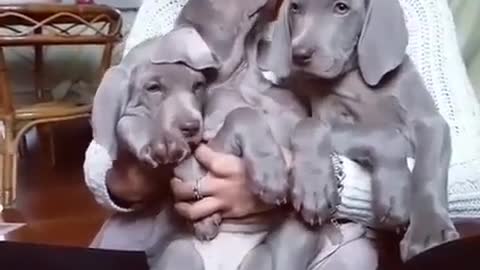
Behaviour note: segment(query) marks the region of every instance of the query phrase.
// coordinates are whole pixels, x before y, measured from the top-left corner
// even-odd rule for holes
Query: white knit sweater
[[[466,73],[456,40],[454,23],[446,0],[400,0],[405,15],[410,37],[407,53],[411,56],[420,73],[440,112],[452,128],[453,154],[449,175],[449,195],[450,213],[453,218],[480,218],[480,107]],[[126,43],[125,53],[140,42],[151,37],[165,34],[173,27],[174,19],[188,0],[144,0]],[[346,177],[342,194],[342,202],[338,210],[340,216],[347,217],[365,224],[372,224],[373,218],[371,209],[371,177],[367,172],[355,163],[342,157]],[[105,206],[118,211],[131,211],[117,206],[111,201],[106,190],[105,177],[106,172],[111,166],[111,159],[101,146],[92,141],[87,151],[84,167],[86,184],[94,194],[97,201]]]

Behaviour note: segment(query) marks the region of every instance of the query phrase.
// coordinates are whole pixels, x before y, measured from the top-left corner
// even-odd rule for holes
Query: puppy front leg
[[[301,213],[305,221],[311,224],[321,224],[329,220],[340,199],[339,196],[337,183],[334,177],[330,156],[332,149],[330,133],[331,129],[330,125],[320,120],[312,118],[308,118],[301,121],[296,127],[291,138],[291,145],[293,161],[291,174],[293,183],[292,194],[292,199],[295,209]]]
[[[455,239],[460,237],[448,213],[448,196],[447,192],[448,176],[448,172],[451,154],[451,142],[450,131],[447,123],[439,114],[427,117],[421,119],[415,120],[413,124],[415,144],[415,165],[412,172],[412,199],[413,207],[409,226],[405,235],[400,244],[400,249],[403,260],[406,260],[430,248]]]
[[[286,202],[289,187],[288,184],[288,168],[281,147],[277,142],[272,132],[263,115],[255,110],[250,108],[240,108],[232,111],[226,118],[224,124],[216,136],[211,142],[212,148],[218,151],[222,151],[242,157],[245,163],[248,177],[251,182],[250,186],[253,193],[258,195],[263,201],[269,204],[281,204]]]

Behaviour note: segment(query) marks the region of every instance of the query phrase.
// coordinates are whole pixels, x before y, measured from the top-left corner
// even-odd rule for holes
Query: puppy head
[[[260,14],[263,13],[264,7],[270,8],[277,0],[244,0],[240,1],[236,0],[197,0],[195,1],[189,1],[182,10],[177,20],[177,24],[182,25],[194,25],[222,62],[226,61],[235,54],[235,49],[238,43],[242,43],[246,36],[261,17]]]
[[[202,72],[194,70],[183,64],[146,64],[137,66],[132,72],[131,79],[131,88],[135,90],[132,93],[132,100],[146,107],[153,122],[155,133],[164,132],[175,134],[191,143],[198,143],[201,136],[203,126],[202,115],[203,92],[206,86],[206,79]]]
[[[397,0],[285,0],[282,5],[279,19],[274,28],[270,45],[266,52],[262,66],[269,69],[282,76],[286,76],[293,71],[300,71],[321,78],[330,79],[335,78],[353,68],[359,67],[366,83],[370,85],[376,85],[384,75],[400,65],[404,58],[408,39],[408,35],[401,6]]]
[[[202,137],[203,129],[202,108],[204,96],[210,73],[209,71],[218,69],[219,63],[208,47],[195,30],[186,28],[174,30],[158,40],[149,62],[138,65],[132,70],[130,78],[131,100],[131,106],[144,106],[151,121],[152,138],[149,151],[155,160],[160,164],[180,162],[190,153],[190,146],[198,144]]]

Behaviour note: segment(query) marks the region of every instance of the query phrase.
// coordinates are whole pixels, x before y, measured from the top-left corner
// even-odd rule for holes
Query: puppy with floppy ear
[[[226,106],[229,113],[224,119],[224,124],[215,136],[209,143],[213,149],[242,156],[250,166],[251,178],[267,187],[267,189],[258,189],[257,193],[263,193],[270,202],[277,202],[285,197],[288,186],[287,176],[288,170],[280,146],[276,141],[282,141],[282,145],[286,147],[288,143],[288,132],[294,127],[295,123],[306,116],[305,109],[292,93],[278,89],[273,89],[270,83],[262,79],[255,65],[248,65],[249,70],[239,69],[239,75],[246,80],[233,80],[218,87],[233,93],[234,99],[223,99],[222,106]],[[192,250],[187,242],[181,241],[174,241],[167,249],[161,259],[160,268],[166,267],[174,269],[180,269],[186,258],[198,258]],[[299,240],[301,235],[301,241],[295,241],[296,248],[295,253],[303,254],[304,249],[315,253],[317,249],[317,240],[318,232],[314,230],[307,230],[296,220],[289,220],[287,227],[290,229],[288,235],[295,237]],[[185,180],[196,180],[204,173],[193,158],[182,161],[175,169],[175,174]],[[146,98],[132,93],[131,115],[149,115],[149,108],[157,102],[149,103],[155,98]],[[177,56],[160,54],[170,50],[170,44],[163,47],[155,47],[160,51],[156,56],[149,59],[161,66],[178,60]],[[249,57],[243,57],[244,52],[238,49],[244,47],[245,39],[238,39],[235,44],[243,46],[232,48],[232,54],[241,53],[240,62],[249,61]],[[299,269],[288,265],[305,265],[309,262],[305,259],[306,255],[282,266],[286,269]],[[167,92],[158,90],[158,84],[165,84],[161,79],[157,84],[148,84],[144,87],[148,93]],[[275,258],[281,263],[288,259],[290,249],[283,248],[280,258]],[[257,269],[264,266],[253,262],[250,269]],[[246,20],[250,20],[253,26],[256,16],[242,18]],[[191,44],[182,44],[182,50],[189,50]],[[140,76],[146,73],[142,69],[138,69],[135,73]],[[144,153],[157,152],[154,142],[151,151],[143,151]],[[197,269],[197,259],[190,267]],[[240,108],[235,108],[240,101],[244,106]],[[222,61],[222,71],[228,70]],[[282,242],[283,238],[277,238],[275,234],[271,236]],[[206,59],[202,57],[196,58],[194,54],[191,59]],[[240,32],[248,33],[250,29],[244,29]],[[227,66],[233,67],[232,63],[229,59]],[[209,223],[200,225],[209,228]],[[248,50],[255,50],[255,46],[251,46]],[[219,90],[216,94],[228,92]],[[139,81],[149,81],[144,79],[139,77]],[[160,246],[164,247],[162,238]],[[142,55],[130,59],[138,59]],[[240,13],[248,16],[253,14]],[[167,149],[172,148],[167,143]],[[268,197],[264,194],[274,194]],[[277,245],[285,247],[284,243]],[[159,108],[155,111],[163,112]],[[263,252],[257,254],[262,257]],[[158,119],[154,114],[153,119]],[[148,109],[141,109],[144,101],[143,107]],[[265,123],[267,117],[269,122]]]
[[[290,0],[283,0],[278,11],[279,14],[278,19],[270,23],[270,30],[268,34],[266,34],[264,39],[259,47],[258,58],[257,62],[260,69],[272,72],[279,78],[285,78],[289,76],[291,71],[292,59],[291,61],[292,52],[290,28],[289,18],[290,8]]]
[[[93,136],[97,143],[105,147],[113,160],[117,157],[118,145],[116,131],[116,126],[124,112],[129,98],[130,97],[128,89],[128,70],[120,66],[115,66],[107,70],[98,88],[95,96],[93,102],[91,121]]]
[[[358,65],[363,78],[368,85],[372,87],[377,86],[386,74],[399,67],[404,61],[406,57],[406,49],[408,42],[408,33],[404,19],[402,9],[398,0],[387,0],[381,1],[375,0],[371,0],[369,5],[361,34],[357,44]]]
[[[176,27],[191,27],[196,29],[218,58],[222,64],[222,68],[220,72],[220,80],[228,79],[233,71],[237,69],[243,58],[245,49],[244,46],[246,36],[250,31],[257,20],[259,13],[263,8],[276,0],[245,0],[241,1],[233,0],[197,0],[195,1],[189,1],[180,13],[175,23]]]
[[[152,64],[164,64],[168,63],[172,64],[179,63],[183,63],[194,70],[217,69],[220,67],[220,63],[216,56],[211,50],[199,33],[193,27],[181,27],[174,30],[161,38],[161,42],[157,43],[150,59]]]
[[[333,53],[326,51],[325,46],[315,43],[314,39],[326,43],[332,42],[330,36],[336,35],[345,42],[352,42],[358,38],[358,43],[354,46],[347,46],[343,59],[339,54],[335,60],[341,62],[342,67],[331,77],[335,77],[351,68],[352,63],[344,63],[350,61],[348,58],[358,56],[358,64],[366,83],[372,87],[378,84],[385,74],[398,67],[404,60],[406,47],[408,43],[408,33],[403,18],[403,14],[398,1],[380,1],[372,0],[367,9],[361,32],[358,36],[348,37],[349,32],[342,33],[331,17],[325,19],[322,25],[328,24],[322,37],[321,31],[313,31],[316,26],[311,19],[303,19],[303,25],[293,18],[303,11],[296,10],[297,6],[302,5],[305,1],[284,0],[281,6],[279,19],[272,23],[272,33],[269,39],[265,41],[265,45],[259,54],[259,65],[262,69],[271,71],[281,78],[287,78],[291,72],[299,69],[292,60],[294,56],[301,56],[302,50],[311,47],[306,50],[312,52],[313,58],[317,57],[318,61],[331,59],[319,59]],[[321,70],[320,65],[314,68],[314,63],[308,71],[314,75],[320,75]],[[336,43],[340,50],[345,50],[345,44]],[[321,3],[317,3],[315,8],[318,10],[323,8]],[[292,35],[292,21],[294,21],[296,31]],[[361,14],[366,11],[357,11]],[[300,70],[305,71],[306,67]],[[377,41],[381,39],[381,44]],[[307,43],[306,48],[303,43]]]
[[[94,137],[98,144],[106,148],[112,160],[123,157],[119,151],[129,151],[135,156],[153,167],[161,165],[163,170],[170,170],[187,157],[190,152],[190,146],[200,142],[203,128],[202,107],[204,92],[209,79],[207,70],[217,70],[220,63],[195,29],[186,27],[176,29],[164,36],[148,40],[133,48],[118,66],[110,68],[104,76],[94,100],[92,115],[92,122]],[[162,254],[174,235],[181,233],[181,229],[172,221],[173,217],[168,213],[171,205],[167,205],[153,222],[158,223],[159,229],[155,231],[156,243],[153,247],[155,254]],[[187,254],[191,258],[196,258],[189,267],[193,269],[203,269],[203,264],[193,245],[176,245],[178,254]],[[109,228],[117,223],[107,223],[103,235],[113,239],[101,239],[104,244],[114,243],[120,229]],[[173,265],[173,269],[179,269],[183,261],[168,261]],[[141,223],[133,230],[140,232],[145,229]]]
[[[396,160],[389,160],[380,151],[376,157],[368,157],[378,161],[374,170],[382,171],[382,179],[374,179],[375,213],[381,224],[410,224],[401,244],[402,258],[407,259],[430,247],[458,238],[458,233],[448,215],[447,194],[448,169],[451,153],[450,136],[448,124],[439,113],[420,76],[405,51],[409,39],[401,6],[397,0],[331,1],[299,0],[286,0],[284,4],[282,16],[274,30],[271,41],[266,47],[261,58],[262,66],[275,72],[282,77],[292,74],[291,78],[310,83],[301,85],[311,100],[313,116],[330,124],[338,123],[350,125],[353,134],[362,134],[353,130],[363,129],[364,144],[375,149],[382,149],[381,145],[388,145],[388,141],[373,141],[369,133],[398,129],[398,136],[404,136],[408,142],[405,147],[396,145],[398,155],[389,155]],[[307,142],[301,138],[292,138],[293,144],[304,145],[303,149],[316,148],[310,146],[324,144],[326,139],[322,138]],[[415,158],[416,163],[411,173],[405,173],[407,155]],[[310,194],[320,191],[311,191],[311,180],[306,181],[298,180]],[[328,165],[321,162],[310,162],[318,165],[318,170],[325,169]],[[336,140],[332,134],[332,143],[350,143],[345,140]],[[399,175],[408,175],[402,179],[391,180]],[[401,121],[391,115],[404,115]],[[297,171],[306,172],[307,168],[302,168]],[[406,196],[411,196],[412,200],[405,200]],[[295,91],[304,90],[294,86]],[[387,106],[374,106],[380,103]],[[337,104],[332,107],[325,104]],[[386,140],[392,136],[383,136]],[[334,144],[332,150],[338,150]],[[346,145],[342,145],[342,149],[347,149]],[[303,128],[310,126],[306,123]],[[305,197],[300,200],[308,201]]]
[[[94,136],[103,145],[109,146],[113,158],[115,158],[119,140],[126,144],[131,152],[135,154],[139,159],[153,163],[175,163],[186,157],[189,143],[198,143],[201,138],[202,126],[202,117],[201,110],[202,96],[207,80],[203,72],[209,69],[215,70],[219,67],[219,63],[197,32],[191,28],[179,28],[160,38],[151,39],[139,45],[132,50],[119,65],[110,69],[102,81],[95,98],[92,115]]]

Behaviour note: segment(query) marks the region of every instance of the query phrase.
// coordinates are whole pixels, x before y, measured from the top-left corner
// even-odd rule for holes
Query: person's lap
[[[327,240],[325,245],[313,261],[308,270],[324,270],[328,269],[343,270],[376,270],[378,260],[376,251],[371,240],[367,238],[365,228],[359,224],[353,223],[347,223],[340,226],[344,240],[339,244],[335,245]],[[155,239],[159,232],[156,217],[127,218],[125,214],[116,214],[106,222],[90,247],[106,249],[144,251],[151,256],[157,256],[154,251]],[[263,231],[252,233],[227,232],[223,231],[214,240],[207,242],[199,242],[192,236],[191,241],[203,259],[206,270],[235,270],[246,254],[264,238],[267,232]],[[328,233],[327,229],[320,233]],[[157,258],[149,261],[156,261]]]

